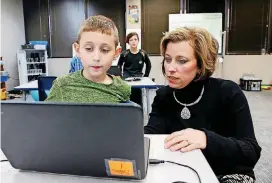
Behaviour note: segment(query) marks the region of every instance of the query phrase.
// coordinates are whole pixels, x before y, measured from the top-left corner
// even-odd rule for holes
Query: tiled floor
[[[245,93],[249,103],[251,110],[255,131],[256,137],[262,149],[261,157],[255,168],[255,172],[256,178],[257,179],[256,183],[271,183],[272,181],[272,92],[270,91],[265,91],[261,92],[247,92]]]

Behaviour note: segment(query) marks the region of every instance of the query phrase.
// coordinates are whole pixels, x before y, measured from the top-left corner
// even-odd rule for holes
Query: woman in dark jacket
[[[207,160],[220,181],[225,183],[230,182],[253,183],[255,180],[253,169],[260,157],[261,149],[256,140],[250,110],[245,96],[237,84],[229,80],[217,79],[210,77],[213,74],[217,60],[218,46],[217,42],[210,33],[203,29],[199,28],[181,28],[168,33],[161,39],[161,52],[164,58],[162,68],[169,85],[163,88],[159,89],[152,105],[152,110],[148,124],[145,127],[145,133],[150,134],[170,134],[165,140],[165,147],[173,151],[187,152],[196,149],[201,149]]]

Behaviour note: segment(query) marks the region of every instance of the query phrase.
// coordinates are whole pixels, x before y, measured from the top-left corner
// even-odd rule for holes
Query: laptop
[[[149,148],[150,142],[148,138],[144,138],[143,121],[143,113],[141,107],[133,103],[111,104],[85,104],[63,103],[32,102],[28,103],[24,102],[15,102],[3,101],[1,105],[1,149],[13,167],[22,170],[63,174],[109,178],[144,179],[147,173],[148,165]]]

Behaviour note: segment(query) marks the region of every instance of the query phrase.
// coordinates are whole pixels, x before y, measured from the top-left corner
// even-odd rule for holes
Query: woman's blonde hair
[[[205,77],[209,77],[213,74],[217,60],[218,56],[218,43],[216,39],[206,30],[202,28],[196,28],[198,27],[191,28],[187,27],[183,27],[169,32],[165,34],[165,35],[161,40],[160,48],[162,56],[164,57],[168,43],[173,42],[171,43],[176,43],[185,41],[189,41],[191,45],[194,50],[195,56],[197,60],[197,65],[200,70],[200,74],[196,77],[199,78],[204,76]],[[162,70],[165,75],[164,61],[163,59]]]
[[[106,17],[102,15],[98,15],[94,16],[91,16],[86,19],[81,26],[79,31],[78,34],[78,38],[77,42],[79,43],[83,32],[90,32],[88,31],[96,32],[100,32],[103,34],[110,35],[114,34],[113,35],[115,39],[115,45],[117,48],[119,41],[119,35],[118,30],[115,24],[111,19]]]

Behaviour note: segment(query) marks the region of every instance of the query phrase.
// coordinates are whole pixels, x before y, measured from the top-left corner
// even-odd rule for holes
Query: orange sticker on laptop
[[[105,160],[107,171],[108,175],[111,176],[119,176],[134,177],[135,175],[135,161],[124,160],[118,159],[107,159],[109,160]]]

